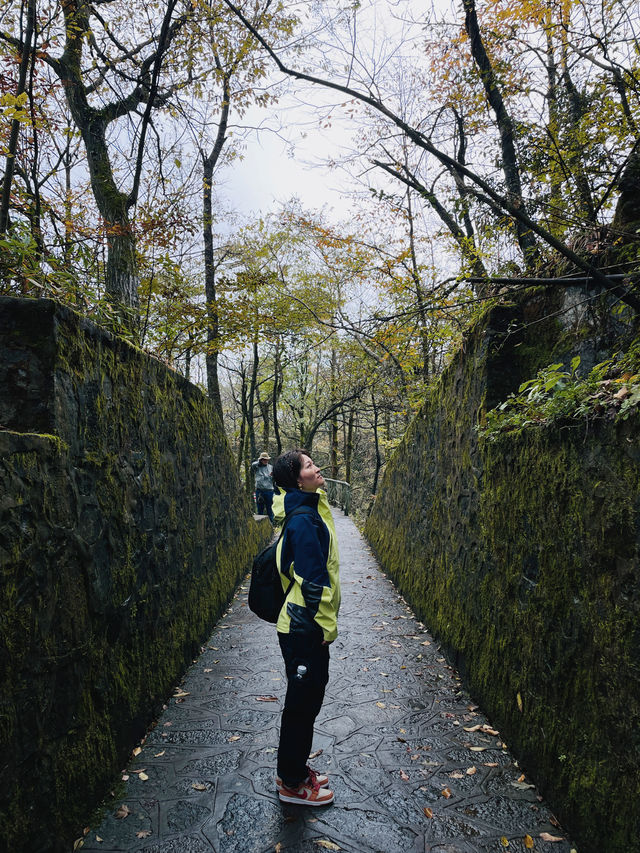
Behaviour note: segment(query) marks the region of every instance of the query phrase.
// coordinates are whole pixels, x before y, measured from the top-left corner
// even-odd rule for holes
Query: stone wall
[[[168,368],[54,302],[1,298],[0,309],[0,653],[0,850],[37,852],[67,850],[93,808],[114,784],[117,772],[204,641],[269,532],[253,521],[250,504],[235,472],[222,427],[204,393]]]
[[[581,853],[622,853],[637,848],[640,835],[640,502],[640,423],[637,415],[618,425],[610,421],[528,429],[518,437],[506,434],[496,443],[479,442],[475,428],[486,410],[496,405],[541,365],[558,359],[558,348],[568,344],[567,330],[541,318],[554,313],[547,297],[540,295],[520,305],[495,310],[475,329],[431,393],[388,466],[365,532],[382,564],[458,666],[471,691],[571,833]],[[580,337],[579,351],[597,358],[600,342],[584,334]],[[522,319],[535,321],[523,329]]]

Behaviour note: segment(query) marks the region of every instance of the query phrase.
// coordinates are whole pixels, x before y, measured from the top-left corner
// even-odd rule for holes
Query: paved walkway
[[[569,853],[573,847],[487,720],[461,687],[457,674],[447,664],[436,643],[383,574],[352,521],[335,512],[340,547],[343,597],[339,639],[332,645],[330,677],[325,703],[317,722],[313,766],[329,773],[336,796],[335,804],[322,808],[281,805],[274,784],[280,711],[285,690],[284,671],[273,627],[255,618],[246,605],[247,587],[242,587],[136,757],[125,773],[125,791],[112,800],[102,824],[85,835],[83,851],[141,851],[145,853],[319,853],[325,849],[350,853],[487,853],[491,851]],[[543,833],[560,840],[543,840]]]

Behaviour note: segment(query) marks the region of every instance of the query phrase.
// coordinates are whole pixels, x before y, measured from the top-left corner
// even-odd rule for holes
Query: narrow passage
[[[328,774],[337,801],[324,809],[280,804],[274,782],[281,705],[285,691],[284,671],[274,627],[257,619],[246,607],[247,585],[243,585],[138,754],[125,772],[124,790],[111,799],[101,825],[86,834],[83,851],[142,851],[146,853],[318,853],[325,850],[367,853],[521,853],[570,853],[573,847],[488,720],[461,687],[457,673],[448,666],[436,642],[414,616],[380,568],[352,521],[334,510],[340,550],[343,599],[337,640],[331,647],[330,679],[323,708],[317,722],[312,766]]]

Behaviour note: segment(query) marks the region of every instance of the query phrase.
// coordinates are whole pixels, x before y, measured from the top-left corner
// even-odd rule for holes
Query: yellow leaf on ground
[[[147,781],[149,779],[148,775],[144,772],[140,772],[138,775],[138,778],[143,781]]]
[[[333,842],[323,839],[314,840],[314,843],[321,847],[325,849],[337,851],[342,849],[341,847]]]
[[[441,791],[441,795],[448,799],[452,796],[452,794],[451,790],[447,787],[446,787]]]
[[[139,747],[135,747],[132,753],[133,755],[134,756],[138,756],[142,751],[143,750]]]
[[[522,714],[523,711],[523,703],[522,698],[520,692],[518,692],[516,696],[516,701],[518,709]]]
[[[382,702],[376,702],[376,706],[382,709],[384,709],[386,708],[386,704]]]
[[[508,839],[504,836],[500,837],[500,842],[503,847],[506,848],[510,846]]]
[[[192,783],[192,788],[199,791],[205,791],[207,790],[207,786],[205,784],[201,783]]]
[[[524,844],[526,849],[533,849],[534,847],[534,842],[532,837],[531,836],[527,834],[524,838]]]

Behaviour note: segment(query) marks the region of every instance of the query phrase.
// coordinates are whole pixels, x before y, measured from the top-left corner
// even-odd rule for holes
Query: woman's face
[[[314,492],[319,488],[324,487],[325,483],[324,477],[321,475],[320,470],[313,462],[311,458],[303,454],[301,456],[301,469],[298,478],[298,483],[301,490],[307,492]]]

